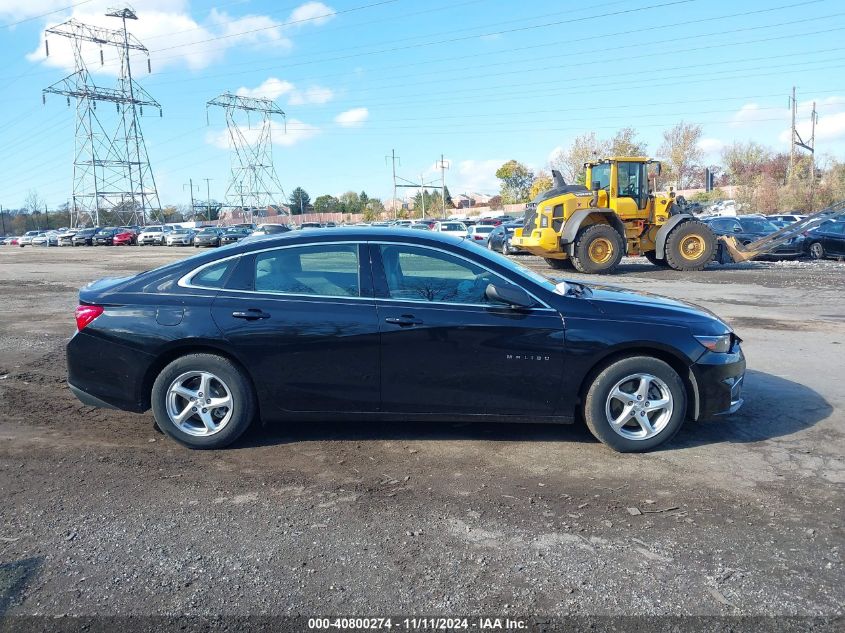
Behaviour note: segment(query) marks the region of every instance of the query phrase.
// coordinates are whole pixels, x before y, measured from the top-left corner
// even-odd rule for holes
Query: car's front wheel
[[[815,242],[810,246],[809,250],[811,258],[817,260],[824,259],[825,253],[823,246],[820,242]]]
[[[228,359],[212,354],[190,354],[174,360],[161,371],[154,383],[151,395],[151,404],[157,425],[163,432],[190,448],[205,449],[222,448],[234,442],[250,425],[256,413],[256,404],[251,384],[243,371]]]
[[[583,411],[586,424],[595,437],[618,452],[640,452],[652,449],[672,438],[681,427],[686,416],[687,396],[683,382],[677,372],[664,361],[649,356],[631,356],[614,362],[605,368],[597,375],[588,389]]]

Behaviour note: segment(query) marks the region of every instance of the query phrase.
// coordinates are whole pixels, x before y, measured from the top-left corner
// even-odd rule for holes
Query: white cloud
[[[785,110],[766,108],[762,108],[758,103],[750,103],[742,106],[739,111],[733,115],[730,125],[733,127],[742,127],[759,123],[770,119],[777,118]]]
[[[330,88],[315,85],[309,87],[303,91],[296,91],[292,93],[288,104],[295,105],[318,104],[324,104],[330,101],[334,98],[334,93]]]
[[[274,145],[289,147],[320,134],[320,128],[296,119],[288,119],[286,125],[275,121],[271,121],[271,138]],[[208,131],[205,139],[206,143],[221,149],[230,149],[230,137],[228,129]],[[260,128],[254,127],[239,126],[239,131],[248,142],[253,143],[257,141],[260,133]]]
[[[367,108],[363,107],[359,107],[348,110],[341,113],[335,117],[335,122],[344,127],[358,127],[362,126],[369,116],[369,112]]]
[[[704,137],[698,142],[698,146],[705,154],[712,155],[719,154],[726,144],[721,140],[716,138],[712,138]]]
[[[288,34],[307,25],[321,25],[331,18],[322,18],[299,24],[286,24],[296,20],[295,16],[311,17],[332,12],[331,8],[321,3],[308,2],[293,10],[286,20],[279,21],[266,15],[233,16],[213,8],[204,19],[192,17],[186,0],[139,0],[134,3],[139,20],[130,22],[131,33],[150,49],[153,68],[158,69],[170,66],[183,66],[193,70],[202,69],[221,61],[229,50],[243,46],[288,49],[294,45]],[[120,21],[103,15],[114,0],[94,0],[76,8],[70,13],[55,13],[47,17],[47,26],[54,26],[72,18],[83,23],[111,29],[119,29]],[[37,47],[26,57],[31,61],[70,71],[74,65],[74,57],[69,38],[49,35],[50,56],[46,58],[43,43],[46,34],[42,32]],[[51,0],[34,0],[26,4],[21,0],[0,0],[0,14],[19,19],[36,16],[67,4],[64,0],[58,3]],[[83,47],[83,56],[91,72],[116,75],[119,69],[118,58],[108,48],[104,49],[106,63],[101,66],[99,45],[87,42]],[[133,55],[133,62],[139,66],[146,65],[145,56]]]
[[[335,10],[321,2],[307,2],[293,10],[288,19],[289,22],[301,22],[307,19],[309,24],[320,25],[324,24],[335,17]]]
[[[481,193],[496,194],[499,189],[499,182],[494,173],[507,161],[502,159],[496,160],[465,160],[453,165],[451,183],[446,182],[453,194],[462,193]]]
[[[274,100],[283,95],[291,93],[294,89],[294,85],[288,81],[284,81],[274,77],[270,77],[255,88],[240,87],[235,93],[240,96],[259,98],[264,98]]]

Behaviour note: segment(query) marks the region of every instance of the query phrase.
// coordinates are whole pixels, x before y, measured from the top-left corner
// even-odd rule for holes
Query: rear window
[[[462,231],[466,230],[465,225],[458,223],[446,223],[441,225],[441,230],[448,231]]]
[[[233,266],[236,260],[232,259],[217,263],[203,269],[193,276],[190,281],[191,285],[207,288],[222,288],[227,276],[230,267]]]

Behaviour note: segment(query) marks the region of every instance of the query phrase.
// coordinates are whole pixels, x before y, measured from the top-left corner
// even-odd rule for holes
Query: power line
[[[44,17],[69,10],[88,3],[93,0],[81,0],[81,1],[70,5],[34,16],[29,17],[15,22],[0,25],[0,28],[8,28]]]

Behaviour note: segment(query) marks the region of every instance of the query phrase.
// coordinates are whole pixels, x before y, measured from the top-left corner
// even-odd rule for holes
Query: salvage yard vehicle
[[[251,234],[251,229],[240,227],[234,227],[226,230],[221,234],[220,239],[221,245],[228,245],[240,241]]]
[[[746,245],[776,232],[779,228],[771,222],[764,216],[748,215],[742,215],[734,217],[720,217],[702,218],[702,222],[708,225],[716,235],[732,235],[741,245]],[[767,258],[776,259],[794,258],[801,256],[804,252],[804,235],[797,235],[786,242],[776,247],[766,254]],[[717,254],[717,260],[723,261],[721,254]],[[725,246],[721,241],[718,246],[721,250]]]
[[[262,420],[403,420],[585,423],[597,438],[617,451],[647,451],[671,439],[686,420],[732,413],[741,407],[745,362],[738,335],[724,322],[708,312],[685,303],[630,291],[563,281],[555,283],[465,239],[433,232],[367,228],[340,228],[330,231],[290,232],[203,253],[130,277],[102,279],[81,288],[76,315],[77,331],[67,345],[68,386],[84,404],[140,412],[152,409],[158,428],[177,441],[194,448],[218,448],[233,443],[259,415]]]
[[[79,230],[76,229],[69,229],[62,232],[58,234],[58,246],[73,246],[73,238]]]
[[[193,229],[183,228],[177,228],[168,233],[165,239],[165,244],[170,247],[173,246],[188,246],[192,245],[195,232]]]
[[[815,229],[808,232],[805,241],[805,250],[813,259],[836,258],[845,257],[845,217],[837,221],[833,221],[825,222]]]
[[[36,230],[37,231],[28,231],[22,236],[18,240],[18,245],[22,248],[28,245],[32,245],[32,240],[37,236],[41,234],[41,232]]]
[[[112,244],[116,246],[125,245],[134,245],[137,241],[137,234],[133,229],[125,227],[121,227],[115,230],[112,240]]]
[[[150,245],[164,245],[167,235],[173,230],[172,227],[165,225],[160,225],[156,226],[148,226],[143,228],[137,239],[137,243],[139,246]]]
[[[467,237],[469,234],[466,225],[462,222],[445,222],[437,221],[432,228],[432,231],[462,237]]]
[[[523,227],[523,223],[520,219],[519,221],[502,223],[495,227],[489,236],[487,245],[490,250],[494,250],[506,255],[517,253],[521,251],[512,245],[512,237],[515,230]]]
[[[74,235],[71,242],[73,247],[80,246],[88,246],[93,245],[94,237],[100,229],[99,227],[93,227],[80,230]]]
[[[224,230],[214,227],[206,227],[195,234],[193,240],[193,245],[198,248],[202,246],[211,247],[219,247],[221,244],[220,238]]]
[[[99,230],[92,238],[92,246],[112,246],[114,243],[114,237],[120,231],[114,227],[107,227]]]
[[[494,227],[490,225],[473,225],[468,228],[468,234],[471,240],[477,243],[486,244],[490,234],[493,231]]]

